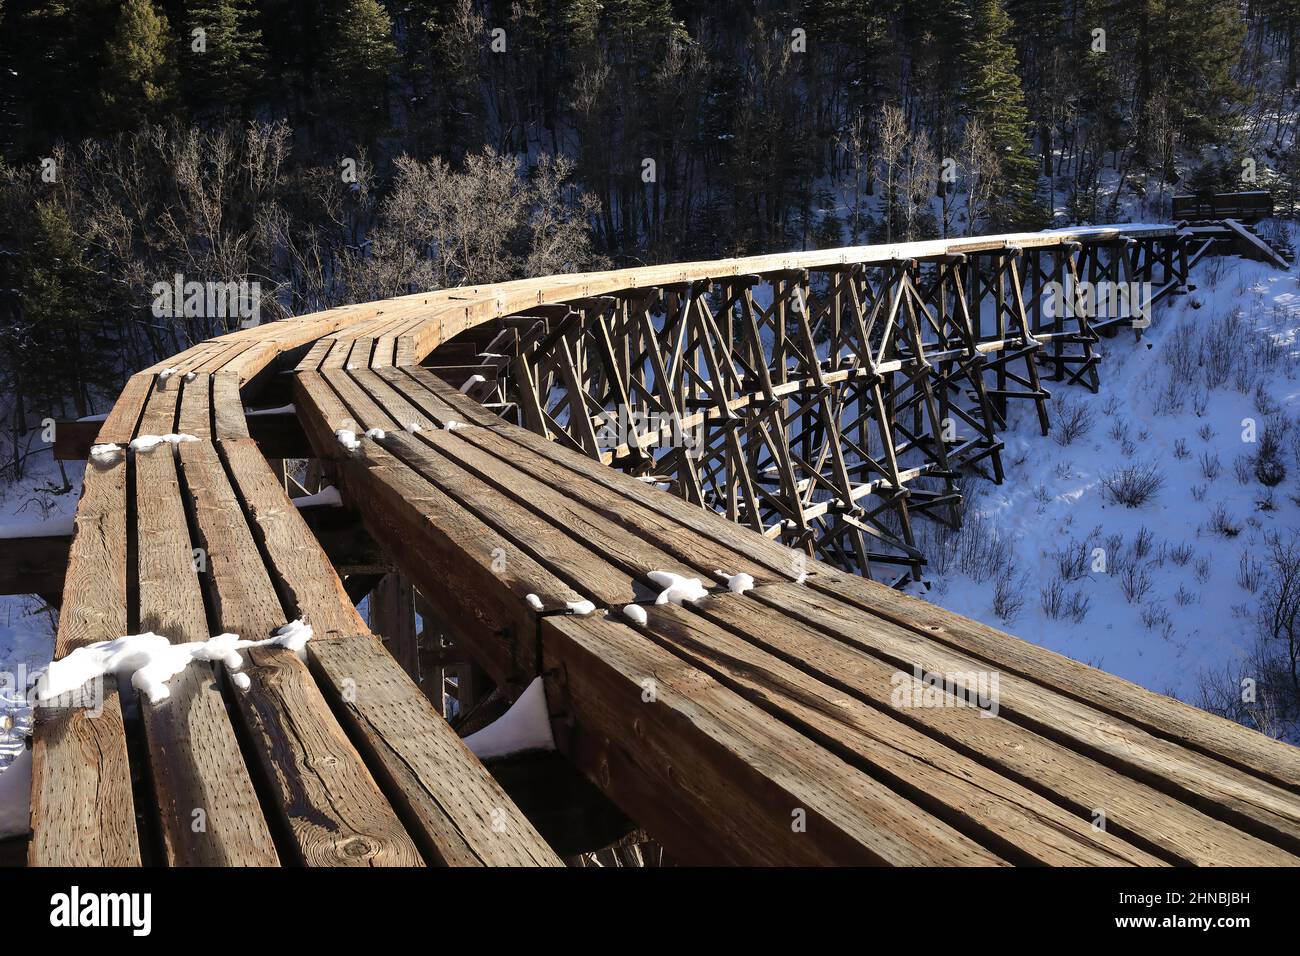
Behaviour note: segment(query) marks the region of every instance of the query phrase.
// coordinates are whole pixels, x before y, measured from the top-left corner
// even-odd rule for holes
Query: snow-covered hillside
[[[1053,395],[1052,434],[1042,438],[1031,403],[1013,404],[1004,454],[1007,478],[1003,486],[968,479],[964,528],[953,536],[931,526],[922,528],[931,588],[922,597],[1156,690],[1199,703],[1201,675],[1240,669],[1255,646],[1258,599],[1267,579],[1267,538],[1276,534],[1285,542],[1300,526],[1300,292],[1296,275],[1242,259],[1204,260],[1193,272],[1194,293],[1160,303],[1140,340],[1129,330],[1099,343],[1101,392],[1094,396],[1081,386],[1045,381]],[[1273,488],[1261,483],[1254,461],[1267,443],[1279,445],[1268,461],[1286,472]],[[1148,499],[1132,508],[1120,502],[1126,483],[1155,485]]]

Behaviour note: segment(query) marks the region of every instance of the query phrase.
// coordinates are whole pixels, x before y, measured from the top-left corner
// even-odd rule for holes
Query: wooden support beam
[[[416,635],[415,606],[415,593],[410,583],[400,572],[394,571],[385,576],[378,584],[371,594],[369,606],[371,629],[382,638],[389,652],[417,684],[421,681]]]

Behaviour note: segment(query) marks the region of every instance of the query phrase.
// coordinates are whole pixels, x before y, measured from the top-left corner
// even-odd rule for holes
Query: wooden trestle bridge
[[[62,604],[55,659],[91,643],[151,631],[183,643],[227,632],[257,640],[299,617],[314,629],[304,658],[280,646],[249,649],[244,689],[218,664],[198,663],[170,682],[171,698],[153,705],[108,677],[99,707],[40,708],[35,736],[30,864],[553,865],[636,828],[677,862],[745,864],[1294,864],[1300,861],[1300,750],[889,588],[922,569],[912,527],[919,520],[954,521],[963,475],[1002,476],[999,434],[1016,402],[1049,427],[1049,388],[1098,388],[1097,340],[1135,324],[1131,307],[1098,319],[1044,306],[1051,282],[1147,283],[1152,301],[1186,290],[1189,268],[1217,239],[1174,227],[1140,225],[855,248],[559,276],[421,294],[288,319],[204,342],[132,377],[95,436],[70,423],[60,431],[60,454],[90,456],[65,575],[28,584]],[[580,772],[590,813],[609,803],[630,822],[600,844],[559,846],[543,837],[556,808],[523,813],[525,787],[472,755],[442,713],[452,697],[468,716],[515,699],[539,676],[561,764]],[[700,578],[710,595],[696,602],[655,604],[665,576]],[[345,509],[293,505],[328,482],[340,489]],[[170,432],[198,440],[130,450],[131,440]],[[957,706],[992,676],[995,706]],[[376,635],[355,610],[367,593]],[[754,586],[728,588],[728,575],[750,575]]]

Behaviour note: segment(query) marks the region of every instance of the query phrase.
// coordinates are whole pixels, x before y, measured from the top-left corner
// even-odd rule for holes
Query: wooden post
[[[421,679],[416,636],[414,590],[409,581],[399,572],[394,571],[385,576],[370,595],[370,624],[373,630],[381,636],[390,653],[418,685]]]

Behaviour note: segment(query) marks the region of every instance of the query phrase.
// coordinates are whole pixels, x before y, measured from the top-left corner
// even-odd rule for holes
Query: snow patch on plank
[[[656,597],[655,605],[673,604],[681,606],[685,602],[693,603],[709,595],[699,578],[690,578],[668,571],[652,571],[647,575],[653,582],[665,589]]]
[[[627,604],[622,610],[623,615],[628,619],[637,624],[644,626],[647,622],[647,613],[644,607],[634,604]]]
[[[595,606],[593,602],[589,600],[583,599],[583,600],[567,602],[566,606],[568,611],[575,616],[587,616],[595,612]]]
[[[534,610],[539,612],[543,610],[544,604],[538,595],[534,593],[528,593],[525,598],[527,604]]]
[[[196,442],[200,440],[196,436],[185,433],[169,433],[162,435],[141,435],[131,441],[129,447],[136,452],[142,452],[149,451],[162,444],[178,445],[187,442]]]
[[[715,570],[715,575],[725,580],[729,591],[738,594],[742,594],[755,587],[754,577],[746,573],[728,574],[720,570]]]
[[[360,443],[355,432],[348,429],[340,429],[335,432],[336,438],[341,447],[350,454],[356,451],[360,448]]]
[[[463,742],[478,758],[485,760],[530,751],[549,751],[555,748],[542,680],[537,676],[520,697],[500,718],[465,738]]]
[[[117,444],[109,443],[93,445],[90,451],[90,456],[92,461],[100,463],[110,463],[117,459],[118,455],[123,451],[123,447]]]
[[[172,644],[166,636],[149,632],[91,644],[77,649],[60,660],[53,662],[37,681],[36,701],[48,701],[74,692],[90,681],[111,674],[121,679],[129,678],[131,684],[154,705],[171,696],[166,683],[196,661],[221,662],[231,671],[240,671],[244,660],[238,652],[247,648],[279,646],[292,650],[301,656],[312,635],[311,627],[299,619],[279,629],[273,636],[260,640],[241,640],[238,635],[230,633],[217,635],[205,641]]]

